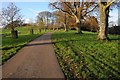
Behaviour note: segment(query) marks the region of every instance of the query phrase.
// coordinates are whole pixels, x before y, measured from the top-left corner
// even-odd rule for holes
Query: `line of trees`
[[[39,12],[39,14],[37,16],[36,26],[38,27],[40,32],[41,32],[41,29],[45,29],[43,30],[50,29],[54,30],[58,29],[56,30],[61,29],[65,29],[63,30],[68,31],[70,29],[76,29],[76,31],[78,27],[77,27],[76,23],[76,19],[73,17],[67,14],[62,12],[62,11],[57,10],[53,12],[45,11]],[[84,30],[96,32],[98,32],[98,22],[96,17],[92,16],[88,16],[86,17],[81,22],[81,29]],[[47,15],[48,13],[49,15],[49,16]]]
[[[97,39],[100,40],[104,40],[109,39],[108,36],[108,22],[109,14],[111,7],[111,5],[116,5],[117,1],[116,3],[115,0],[106,0],[106,2],[103,2],[103,0],[100,0],[96,1],[92,0],[92,3],[91,0],[73,0],[73,2],[63,2],[63,0],[58,0],[57,2],[53,2],[49,4],[49,7],[56,10],[53,12],[45,11],[39,12],[37,16],[37,20],[35,24],[34,22],[34,26],[39,28],[40,33],[43,28],[46,32],[46,29],[53,29],[53,30],[62,28],[66,31],[68,31],[70,29],[76,29],[76,30],[78,34],[82,34],[82,33],[81,29],[91,31],[98,32],[98,36]],[[18,13],[20,13],[20,9],[15,5],[16,4],[10,3],[7,8],[3,8],[1,13],[2,17],[0,16],[2,19],[2,24],[8,26],[6,27],[11,28],[11,33],[13,38],[17,38],[17,30],[16,32],[15,27],[19,26],[23,23],[21,15]],[[100,16],[100,21],[98,21],[97,17],[96,17],[90,14],[94,14],[96,11]],[[33,33],[33,30],[32,31]]]
[[[50,25],[52,16],[52,13],[48,11],[41,11],[43,12],[39,12],[37,16],[37,27],[38,25],[40,32],[42,28],[43,29],[46,31],[46,29],[48,29]]]
[[[96,1],[92,0],[92,3],[91,0],[78,0],[76,3],[76,0],[73,0],[73,2],[63,2],[63,0],[58,0],[58,2],[54,2],[50,3],[50,5],[52,8],[62,12],[62,13],[72,17],[72,19],[76,22],[72,24],[72,26],[76,26],[77,30],[77,33],[81,34],[82,33],[81,29],[83,25],[82,23],[86,23],[83,21],[87,19],[85,18],[89,19],[90,19],[90,17],[88,18],[88,16],[97,9],[99,10],[100,16],[99,28],[97,27],[95,26],[94,29],[96,29],[98,31],[98,35],[97,39],[100,40],[104,40],[109,39],[108,36],[108,23],[109,13],[111,8],[111,4],[112,6],[114,2],[115,5],[117,3],[116,0],[105,0],[107,1],[100,0]],[[95,23],[96,26],[97,23],[98,25],[98,20],[97,22],[95,18],[91,17],[91,21],[92,20],[94,19]],[[91,23],[91,24],[90,25],[94,26],[92,23],[93,22],[87,21],[87,24]],[[92,28],[91,29],[92,31]],[[98,30],[99,29],[99,32]]]

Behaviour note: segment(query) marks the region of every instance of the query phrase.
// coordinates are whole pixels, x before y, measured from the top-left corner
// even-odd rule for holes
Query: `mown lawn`
[[[41,34],[38,29],[34,29],[34,34],[30,34],[30,29],[27,27],[18,27],[20,28],[15,28],[18,30],[19,34],[18,39],[15,39],[11,38],[11,34],[9,33],[12,32],[8,29],[3,29],[1,34],[7,34],[7,36],[6,37],[2,37],[2,46],[0,48],[2,51],[2,63],[3,63],[13,56],[13,55],[17,53],[19,49],[21,49],[25,44],[34,39],[47,32],[42,31]]]
[[[58,32],[54,33],[52,37],[54,45],[54,49],[61,67],[64,73],[66,78],[69,80],[73,78],[78,78],[82,80],[108,80],[108,79],[112,80],[116,80],[120,79],[120,72],[119,68],[120,64],[120,56],[118,53],[118,44],[120,39],[118,36],[114,35],[109,35],[109,36],[111,40],[109,41],[99,41],[96,39],[97,35],[97,33],[87,32],[84,31],[82,35],[76,34],[75,35],[75,31],[70,31],[68,32]]]

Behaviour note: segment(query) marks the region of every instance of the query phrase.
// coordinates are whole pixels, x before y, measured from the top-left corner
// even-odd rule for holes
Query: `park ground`
[[[52,41],[54,46],[54,50],[55,52],[61,68],[64,73],[65,77],[68,79],[74,78],[89,79],[110,79],[108,78],[115,80],[120,78],[119,73],[120,75],[119,67],[120,62],[119,61],[120,57],[118,53],[119,51],[119,41],[120,39],[118,35],[109,35],[110,40],[108,42],[107,40],[103,41],[99,41],[96,39],[97,35],[97,33],[89,32],[85,31],[84,30],[82,35],[76,34],[75,35],[76,31],[71,31],[65,32],[61,30],[57,31],[55,31],[52,36]],[[17,29],[19,32],[19,38],[17,39],[12,39],[9,34],[10,34],[10,31],[6,30],[3,30],[3,33],[8,35],[4,37],[2,39],[2,48],[1,46],[2,54],[2,60],[3,64],[14,55],[27,43],[43,34],[44,34],[50,31],[49,29],[47,32],[43,31],[40,34],[39,32],[36,28],[35,33],[36,34],[29,34],[29,32],[27,28],[25,27],[21,28],[17,28]]]

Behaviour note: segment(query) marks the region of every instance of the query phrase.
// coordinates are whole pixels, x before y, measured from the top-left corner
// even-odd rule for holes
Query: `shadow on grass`
[[[74,42],[75,41],[88,41],[86,42],[93,41],[100,41],[98,40],[97,39],[97,33],[87,32],[83,32],[83,34],[76,34],[75,32],[69,33],[71,32],[65,32],[63,33],[57,33],[55,34],[55,38],[59,40],[62,39],[68,39],[70,41],[73,41],[73,38],[75,38]],[[120,36],[118,35],[110,35],[109,38],[110,39],[106,41],[115,41],[120,40]],[[70,39],[71,39],[72,40],[70,40]]]
[[[110,68],[107,70],[111,71],[111,70],[117,73],[118,74],[120,74],[120,71],[115,70],[113,67],[102,61],[98,59],[94,56],[90,54],[87,56],[89,56],[94,59],[94,61],[98,61],[100,63],[98,64],[103,64],[108,67]],[[98,62],[96,62],[96,63],[97,63]]]
[[[119,76],[116,76],[120,74],[120,71],[119,71],[113,68],[112,66],[96,58],[96,57],[90,54],[87,54],[85,55],[83,54],[84,56],[82,58],[84,58],[82,61],[84,62],[85,61],[85,58],[88,58],[91,59],[93,63],[96,63],[96,65],[93,66],[97,66],[101,68],[101,70],[105,68],[99,64],[104,64],[105,67],[107,67],[107,72],[108,72],[108,78],[110,78],[113,79],[114,78],[114,79],[118,79],[119,78]],[[76,56],[78,56],[79,58],[81,58],[81,54],[78,53],[77,51],[74,50],[74,48],[72,46],[70,46],[72,50],[75,53]],[[87,65],[86,68],[92,73],[92,75],[95,75],[93,77],[96,77],[97,78],[97,75],[93,73],[93,71],[90,68],[88,68]],[[115,72],[117,75],[114,74]],[[110,75],[112,74],[112,76],[109,76]],[[86,64],[83,64],[86,65]],[[85,56],[87,56],[85,57]],[[117,66],[117,67],[119,67]],[[84,67],[85,68],[85,67]],[[106,74],[107,75],[107,74]]]
[[[13,37],[3,38],[2,41],[2,49],[5,50],[5,48],[8,49],[19,46],[21,43],[22,45],[26,43],[26,42],[30,42],[36,38],[40,36],[41,35],[35,34],[33,35],[21,35],[16,39],[11,38]],[[7,46],[10,45],[12,46]]]
[[[8,50],[14,48],[20,47],[24,47],[24,45],[18,45],[16,46],[6,47],[1,49],[0,47],[0,50]]]

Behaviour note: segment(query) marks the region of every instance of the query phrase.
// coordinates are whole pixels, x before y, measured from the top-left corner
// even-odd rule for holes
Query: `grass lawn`
[[[69,80],[73,78],[78,78],[88,80],[99,80],[97,79],[106,80],[110,79],[115,80],[120,79],[120,71],[118,68],[120,65],[120,56],[118,53],[118,43],[120,39],[118,36],[114,35],[109,35],[109,36],[111,40],[109,41],[100,41],[96,40],[97,34],[95,33],[90,32],[86,32],[84,31],[82,35],[76,34],[75,35],[75,31],[70,31],[68,32],[58,32],[54,33],[52,37],[54,44],[54,49],[61,67],[64,73],[66,78]]]
[[[18,30],[19,34],[18,39],[15,39],[11,38],[10,30],[4,29],[2,30],[1,34],[7,34],[7,36],[6,37],[2,37],[2,46],[0,48],[2,51],[2,63],[3,63],[13,56],[15,54],[17,54],[15,53],[19,51],[18,50],[22,48],[25,44],[34,39],[45,33],[46,32],[42,31],[41,34],[38,29],[36,29],[34,30],[34,34],[30,34],[29,32],[29,28],[27,27],[20,27],[15,29],[17,29]]]

